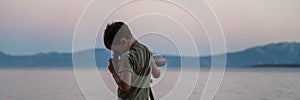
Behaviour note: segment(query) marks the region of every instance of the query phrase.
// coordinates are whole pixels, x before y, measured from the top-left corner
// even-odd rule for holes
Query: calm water
[[[248,68],[246,69],[227,69],[224,76],[223,81],[214,99],[215,100],[300,100],[300,68]],[[78,85],[73,70],[71,69],[0,69],[0,100],[86,100]],[[84,93],[90,100],[101,98],[101,100],[114,99],[115,89],[116,86],[113,82],[109,74],[105,72],[107,70],[99,70],[100,75],[99,75],[104,82],[106,88],[99,89],[96,81],[81,83],[87,85],[94,89],[88,92]],[[154,86],[153,90],[156,98],[160,99],[170,95],[173,92],[177,82],[183,79],[178,79],[180,71],[172,70],[165,73],[165,77],[161,79],[161,81]],[[209,74],[209,70],[202,70],[199,74],[199,88],[196,92],[201,94]],[[81,78],[85,78],[88,81],[93,78],[90,70],[85,70],[85,76],[81,75]],[[109,91],[113,95],[103,97],[100,93]]]

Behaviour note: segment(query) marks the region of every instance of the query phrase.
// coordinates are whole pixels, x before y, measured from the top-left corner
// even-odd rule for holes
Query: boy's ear
[[[128,42],[126,38],[124,37],[120,39],[120,41],[123,45],[124,44]]]

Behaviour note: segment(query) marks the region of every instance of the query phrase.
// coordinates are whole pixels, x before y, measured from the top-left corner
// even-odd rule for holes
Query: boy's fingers
[[[112,65],[116,65],[116,64],[111,57],[109,60]]]
[[[110,57],[109,62],[112,63],[112,58],[111,59]]]
[[[113,68],[112,59],[109,59],[109,63],[108,67],[109,69]]]
[[[113,67],[113,66],[118,68],[118,65],[114,62],[112,58],[110,58],[109,61],[109,66]]]
[[[111,65],[115,65],[115,64],[112,59],[111,57],[109,60],[109,64]]]

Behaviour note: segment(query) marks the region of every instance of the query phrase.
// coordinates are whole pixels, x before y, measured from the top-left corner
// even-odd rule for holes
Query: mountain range
[[[227,55],[226,67],[232,68],[241,67],[246,67],[266,65],[270,66],[275,65],[300,65],[300,43],[292,42],[284,42],[282,43],[274,43],[250,48],[240,51],[217,55],[200,57],[184,57],[176,56],[164,55],[168,61],[167,64],[168,67],[172,67],[179,68],[181,65],[181,60],[185,58],[185,61],[198,61],[201,67],[211,67],[211,58],[221,56]],[[40,53],[32,55],[28,55],[18,56],[5,54],[5,53],[0,51],[0,67],[11,68],[17,68],[21,67],[22,68],[43,67],[47,68],[51,67],[58,68],[56,67],[68,68],[73,66],[72,59],[72,53],[60,53],[56,52],[44,53]],[[86,55],[95,52],[96,65],[103,67],[107,66],[108,59],[111,57],[111,52],[106,49],[99,48],[95,49],[91,49],[73,53],[73,54],[81,58],[75,59],[79,62],[75,63],[81,66],[89,66],[93,64],[83,63],[91,59],[91,57],[86,57]],[[183,66],[194,66],[193,63],[184,63]]]

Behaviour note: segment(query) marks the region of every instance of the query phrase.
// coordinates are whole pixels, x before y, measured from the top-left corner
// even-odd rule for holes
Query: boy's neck
[[[131,48],[134,46],[140,45],[140,44],[137,40],[133,39],[132,38],[132,43]]]

